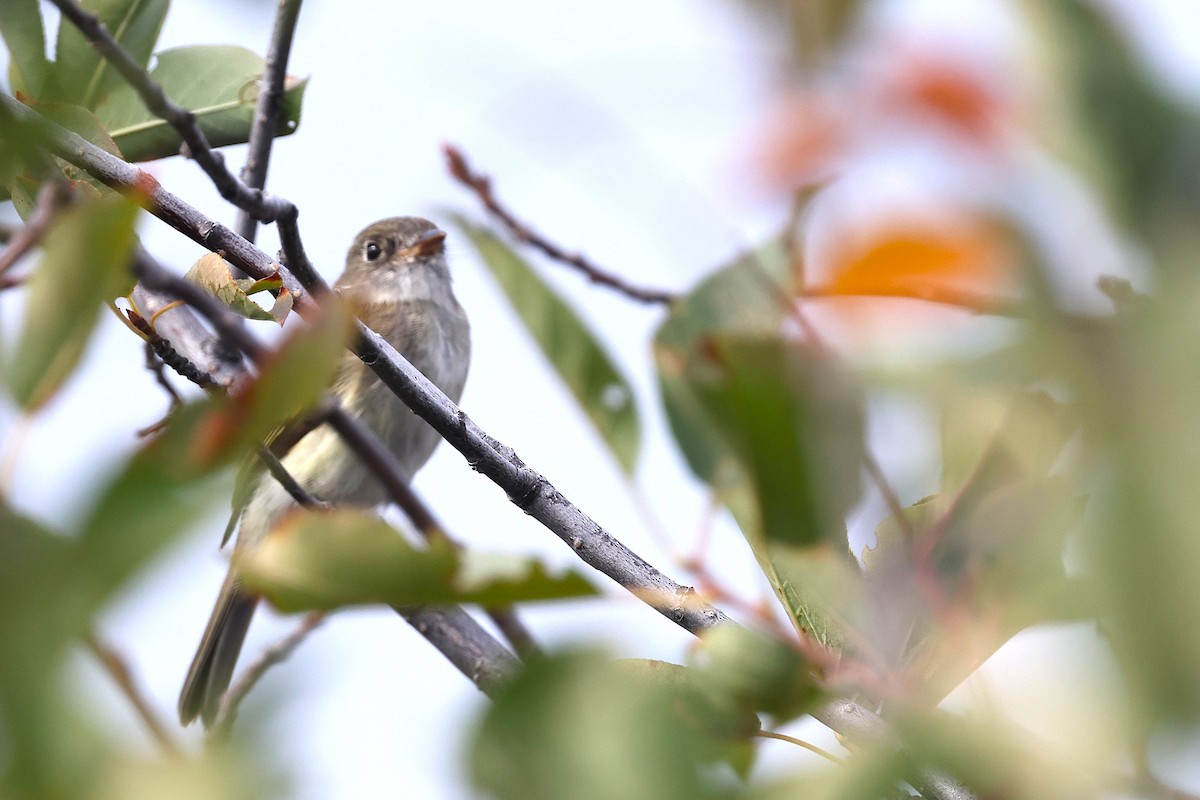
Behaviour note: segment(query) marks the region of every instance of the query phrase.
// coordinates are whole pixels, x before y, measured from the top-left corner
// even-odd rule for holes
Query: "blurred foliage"
[[[15,357],[3,365],[4,382],[14,399],[26,409],[36,409],[44,405],[77,367],[105,304],[130,292],[134,281],[127,268],[135,242],[133,229],[138,210],[136,204],[112,194],[88,199],[79,206],[59,212],[47,234],[41,262],[30,278],[24,329],[15,350]]]
[[[493,607],[519,601],[559,599],[595,595],[595,589],[578,573],[568,572],[558,577],[549,575],[538,561],[459,551],[443,540],[436,540],[426,549],[408,544],[390,525],[373,515],[351,510],[337,510],[325,513],[297,512],[277,526],[259,547],[240,555],[239,572],[247,585],[285,611],[326,610],[357,604],[385,604],[404,607],[425,604],[473,603]]]
[[[1003,73],[885,38],[869,2],[749,0],[740,4],[788,47],[787,79],[798,84],[757,155],[775,188],[798,192],[795,213],[775,240],[717,266],[665,309],[652,344],[661,402],[684,463],[739,527],[778,603],[739,603],[745,625],[706,631],[684,664],[623,659],[587,647],[535,656],[482,714],[466,755],[475,788],[493,798],[896,798],[957,781],[979,797],[1082,798],[1115,793],[1170,796],[1148,769],[1147,740],[1200,725],[1199,494],[1192,485],[1200,470],[1200,272],[1194,266],[1199,201],[1196,110],[1165,94],[1106,5],[1075,0],[1018,4],[1014,20],[1053,63],[1022,90]],[[120,466],[75,528],[56,532],[0,503],[0,796],[22,798],[152,797],[185,783],[195,797],[265,796],[282,790],[256,771],[261,740],[192,757],[134,758],[97,728],[64,685],[64,661],[111,600],[209,505],[219,478],[321,397],[343,355],[347,319],[337,308],[285,338],[254,376],[229,393],[179,407],[167,429]],[[580,573],[551,574],[534,559],[411,545],[378,519],[355,511],[293,514],[241,561],[248,582],[284,609],[329,609],[356,603],[511,603],[595,594]],[[3,388],[20,408],[36,413],[66,385],[85,351],[103,303],[127,292],[135,212],[130,202],[85,191],[86,199],[57,213],[25,292],[22,338],[4,353]],[[1037,737],[1040,709],[952,712],[939,703],[1016,635],[1036,625],[1075,621],[1099,631],[1120,671],[1098,716],[1120,746],[1107,751],[1080,737],[1064,744]],[[131,160],[174,154],[179,143],[69,25],[48,59],[39,3],[11,0],[0,5],[12,90],[41,112]],[[461,215],[457,221],[625,474],[634,475],[641,439],[638,397],[602,341],[513,244]],[[922,218],[903,208],[852,231],[816,214],[851,168],[899,141],[929,145],[952,171],[1003,175],[987,192],[961,193]],[[209,47],[159,52],[153,73],[219,145],[245,140],[261,59],[239,48]],[[1089,294],[1113,307],[1083,315],[1060,285],[1094,253],[1049,244],[1047,229],[1069,230],[1076,221],[1066,203],[1036,203],[1040,160],[1054,162],[1096,205],[1139,291],[1111,276]],[[891,736],[852,742],[838,765],[803,760],[764,779],[757,767],[762,732],[849,699],[883,713]],[[875,398],[900,397],[935,423],[922,432],[939,474],[930,485],[878,471],[867,446]],[[62,170],[24,129],[0,126],[0,176],[19,212],[28,216],[45,181]],[[89,4],[142,65],[150,64],[166,0],[105,0]],[[247,318],[282,321],[288,302],[266,312],[249,295],[281,289],[279,280],[236,281],[218,255],[205,256],[188,276]],[[869,335],[885,328],[889,347],[918,329],[946,345],[939,355],[891,355]],[[970,341],[968,314],[1000,311],[1010,319],[1000,334]],[[848,541],[847,520],[860,516],[876,536],[861,553]],[[280,135],[295,128],[304,83],[292,80]],[[1028,93],[1053,98],[1051,119],[1029,113]],[[805,242],[825,236],[826,257]]]

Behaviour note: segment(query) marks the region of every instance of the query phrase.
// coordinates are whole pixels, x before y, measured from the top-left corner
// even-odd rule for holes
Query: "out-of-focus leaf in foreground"
[[[298,512],[276,527],[260,545],[239,555],[239,569],[247,585],[264,594],[279,608],[290,611],[334,608],[346,605],[379,603],[397,606],[459,602],[492,606],[524,601],[591,596],[597,592],[578,572],[569,571],[555,577],[534,560],[468,555],[438,540],[426,548],[415,548],[385,522],[372,515],[352,510],[338,510],[326,513]]]
[[[71,645],[90,630],[98,613],[129,580],[175,540],[216,497],[214,480],[199,480],[181,472],[170,449],[157,440],[136,453],[104,488],[74,536],[52,534],[0,506],[0,647],[9,656],[0,660],[0,729],[5,730],[6,756],[0,767],[0,793],[7,797],[83,797],[91,790],[95,774],[94,756],[102,744],[71,703],[72,693],[62,691],[62,663]]]
[[[789,336],[792,272],[782,255],[768,249],[750,254],[713,274],[677,303],[655,337],[654,351],[664,404],[675,439],[693,472],[708,484],[733,513],[771,583],[798,627],[830,646],[838,640],[830,604],[803,588],[813,583],[811,574],[800,580],[800,572],[835,573],[854,584],[854,571],[846,544],[843,515],[858,495],[863,452],[861,395],[855,383],[832,362]]]
[[[128,267],[134,244],[133,224],[139,209],[134,203],[113,194],[88,200],[78,206],[61,212],[45,239],[44,252],[38,267],[29,280],[24,326],[14,354],[4,370],[6,383],[17,402],[29,410],[45,404],[74,370],[85,349],[105,302],[128,293],[134,281]]]
[[[488,230],[456,214],[454,222],[469,238],[539,347],[571,392],[626,473],[633,473],[640,445],[640,424],[632,388],[595,336],[572,309],[533,270],[512,248]]]
[[[472,781],[483,791],[502,800],[557,800],[566,796],[579,800],[606,800],[617,797],[629,800],[694,800],[732,796],[731,786],[720,786],[713,772],[700,769],[714,754],[713,744],[701,727],[683,718],[678,681],[654,679],[643,670],[619,666],[597,653],[579,652],[534,659],[495,699],[495,704],[486,711],[471,750]]]
[[[332,302],[324,307],[318,316],[297,327],[261,365],[257,377],[233,387],[228,396],[211,397],[187,415],[176,415],[180,426],[187,425],[193,429],[189,459],[199,466],[223,463],[242,454],[265,439],[281,425],[310,409],[331,385],[342,357],[350,328],[350,317],[340,303]]]

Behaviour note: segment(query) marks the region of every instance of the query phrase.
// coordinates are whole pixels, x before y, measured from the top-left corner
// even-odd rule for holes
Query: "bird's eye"
[[[375,261],[381,256],[382,250],[376,242],[368,242],[364,248],[364,252],[365,256],[368,261]]]

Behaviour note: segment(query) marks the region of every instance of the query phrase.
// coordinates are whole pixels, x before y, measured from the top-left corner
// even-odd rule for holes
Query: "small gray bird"
[[[375,330],[456,403],[460,397],[467,375],[470,356],[469,324],[454,295],[444,249],[445,233],[427,220],[410,216],[377,221],[358,234],[347,255],[345,272],[334,285],[352,310],[366,325]],[[244,590],[231,566],[183,686],[177,710],[185,726],[199,716],[207,726],[213,722],[228,686],[258,599]],[[406,406],[353,353],[344,354],[332,390],[347,411],[378,435],[411,477],[427,460],[441,437]],[[332,429],[324,425],[303,432],[281,459],[285,468],[306,491],[333,505],[371,507],[387,500],[383,487]],[[271,475],[264,473],[242,514],[236,548],[254,547],[296,503]]]

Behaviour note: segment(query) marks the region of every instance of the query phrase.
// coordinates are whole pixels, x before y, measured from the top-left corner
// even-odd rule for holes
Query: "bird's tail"
[[[231,568],[222,588],[197,651],[191,664],[180,695],[178,709],[181,722],[186,725],[200,716],[206,728],[213,722],[229,684],[253,614],[258,601],[257,596],[245,593]]]

